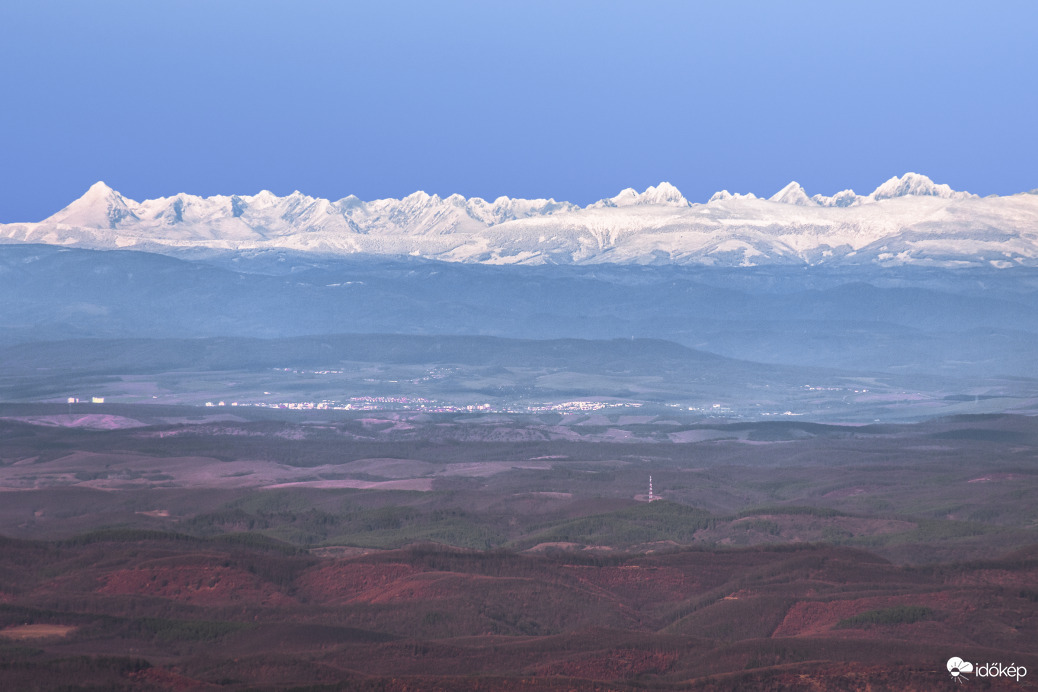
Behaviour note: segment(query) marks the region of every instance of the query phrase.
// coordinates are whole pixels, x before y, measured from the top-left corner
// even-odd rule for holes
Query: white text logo
[[[1023,666],[1016,666],[1014,662],[1008,666],[998,663],[992,663],[974,664],[959,657],[952,657],[947,662],[947,670],[956,682],[970,679],[964,674],[972,673],[977,677],[985,678],[1004,677],[1015,678],[1018,683],[1027,673],[1027,669]]]

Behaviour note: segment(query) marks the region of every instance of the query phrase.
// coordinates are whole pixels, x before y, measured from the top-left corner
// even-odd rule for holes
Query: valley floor
[[[8,404],[0,414],[0,603],[0,682],[5,689],[306,690],[939,689],[955,683],[945,666],[950,657],[1022,667],[1038,676],[1038,507],[1038,431],[1031,417],[974,415],[910,425],[838,426],[796,422],[746,423],[590,414],[583,417],[294,413],[214,418],[203,409],[111,408],[101,413],[138,423],[101,429],[57,427],[53,411]],[[1017,679],[970,677],[981,689],[1017,689]]]

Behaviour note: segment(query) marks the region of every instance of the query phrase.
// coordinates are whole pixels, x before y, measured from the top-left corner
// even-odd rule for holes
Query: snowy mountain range
[[[865,197],[847,189],[832,196],[810,195],[794,181],[769,198],[719,191],[705,203],[690,203],[677,188],[665,182],[639,193],[630,188],[586,207],[543,199],[441,197],[418,192],[401,199],[363,201],[352,195],[334,202],[296,192],[281,198],[265,190],[253,196],[193,196],[185,193],[136,203],[99,181],[66,208],[38,223],[0,224],[0,242],[45,244],[97,249],[131,249],[170,254],[280,249],[339,256],[358,254],[419,257],[456,262],[500,264],[703,264],[707,265],[828,264],[1038,266],[1038,193],[980,197],[939,184],[922,175],[911,173],[889,179]]]

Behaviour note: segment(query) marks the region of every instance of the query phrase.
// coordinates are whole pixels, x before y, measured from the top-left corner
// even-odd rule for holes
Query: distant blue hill
[[[969,376],[1038,376],[1038,269],[1020,267],[1004,269],[739,267],[600,265],[592,267],[496,266],[360,257],[344,259],[277,251],[229,252],[202,260],[127,251],[92,251],[40,245],[0,245],[0,345],[79,338],[291,337],[327,334],[481,335],[522,339],[661,339],[725,357],[776,364],[834,367],[853,370]]]

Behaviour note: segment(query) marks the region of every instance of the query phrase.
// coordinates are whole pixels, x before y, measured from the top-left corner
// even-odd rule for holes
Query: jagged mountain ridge
[[[136,202],[98,182],[79,199],[42,222],[0,225],[0,242],[41,243],[98,249],[126,248],[171,254],[192,250],[224,251],[279,248],[333,255],[368,254],[496,264],[591,264],[596,263],[741,265],[834,263],[1014,266],[1038,264],[1038,196],[1029,193],[981,198],[937,183],[922,175],[910,173],[889,179],[866,197],[847,189],[832,196],[810,195],[795,181],[768,199],[720,191],[703,204],[689,202],[675,186],[665,182],[639,193],[630,188],[586,207],[548,199],[527,200],[502,197],[492,201],[455,195],[444,198],[419,191],[404,198],[365,202],[352,195],[334,202],[296,192],[281,198],[265,190],[253,196],[197,196],[185,194]]]

